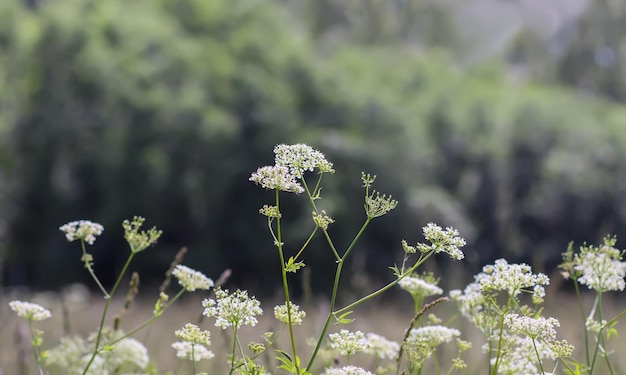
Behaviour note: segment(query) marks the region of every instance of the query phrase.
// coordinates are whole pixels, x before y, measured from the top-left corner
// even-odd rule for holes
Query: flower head
[[[367,338],[369,345],[364,352],[376,355],[379,359],[394,359],[397,357],[400,347],[398,343],[394,341],[389,340],[382,336],[374,333],[368,333]]]
[[[341,368],[331,368],[327,369],[322,375],[374,375],[374,374],[360,367],[352,366],[345,366]]]
[[[207,277],[203,273],[194,270],[186,266],[182,265],[177,265],[173,271],[172,270],[172,275],[178,279],[180,285],[182,285],[186,290],[191,292],[197,289],[203,290],[207,290],[214,286],[213,280]]]
[[[144,370],[149,364],[149,359],[148,352],[144,345],[138,340],[131,338],[125,338],[116,344],[114,350],[114,361],[118,366],[122,366],[124,364],[132,364]]]
[[[256,316],[261,315],[263,311],[260,306],[260,302],[254,297],[249,297],[247,291],[238,290],[231,294],[227,291],[217,287],[215,290],[216,300],[210,299],[205,299],[202,303],[205,308],[203,315],[210,317],[215,317],[216,321],[215,326],[225,329],[231,326],[237,329],[243,325],[255,326],[258,322]]]
[[[306,315],[305,311],[300,311],[299,306],[294,304],[290,300],[289,304],[290,308],[291,320],[292,324],[297,325],[302,324],[302,320]],[[275,306],[274,311],[275,318],[280,321],[284,323],[288,323],[289,321],[288,313],[286,304],[282,304],[284,305],[279,305]]]
[[[561,323],[556,319],[551,317],[547,318],[542,317],[534,318],[527,316],[521,316],[518,314],[506,314],[504,317],[504,324],[514,333],[524,335],[534,339],[555,340],[556,336],[556,331],[555,327],[559,327]]]
[[[187,342],[183,341],[173,343],[172,346],[177,352],[177,357],[183,359],[192,360],[196,362],[206,359],[210,359],[214,357],[214,353],[201,344],[194,344]]]
[[[333,164],[327,161],[324,154],[304,144],[299,144],[289,145],[281,144],[274,147],[275,163],[278,166],[288,167],[291,174],[297,178],[302,179],[304,171],[313,171],[317,168],[322,173],[334,173]]]
[[[286,166],[274,165],[276,166],[267,166],[259,168],[256,172],[252,174],[249,180],[254,182],[262,187],[266,189],[284,191],[299,194],[304,192],[304,188],[297,182],[294,176]]]
[[[574,261],[574,270],[581,274],[577,281],[599,292],[623,290],[626,285],[624,278],[626,275],[626,262],[622,261],[623,252],[613,247],[616,241],[616,238],[605,238],[603,245],[599,247],[587,246],[583,247],[580,254],[576,254]]]
[[[340,355],[350,355],[367,350],[369,348],[370,344],[363,333],[359,331],[353,332],[346,330],[342,330],[338,333],[329,334],[331,348],[339,351]]]
[[[125,237],[133,253],[137,253],[144,250],[150,246],[155,244],[162,234],[162,230],[157,230],[155,226],[147,231],[141,231],[140,229],[146,219],[142,217],[135,216],[132,221],[124,220],[122,224],[125,233]]]
[[[25,302],[16,300],[8,303],[12,311],[16,312],[18,316],[30,320],[35,321],[39,321],[47,319],[51,317],[51,312],[40,305],[33,303]]]
[[[210,332],[205,330],[200,330],[199,326],[189,323],[187,323],[182,329],[175,331],[175,335],[180,339],[185,342],[193,344],[203,344],[208,346],[211,344],[210,337]]]
[[[497,259],[494,264],[483,267],[483,272],[475,276],[475,280],[480,286],[481,290],[486,292],[499,290],[506,291],[510,296],[514,297],[527,290],[533,290],[534,300],[540,296],[545,295],[544,286],[549,284],[549,278],[543,273],[533,274],[530,266],[523,264],[510,264],[504,259]]]
[[[435,295],[439,295],[443,293],[443,290],[439,287],[437,285],[438,280],[431,275],[433,274],[427,274],[421,277],[413,276],[407,276],[400,280],[398,284],[401,288],[407,291],[414,296],[425,297]]]
[[[91,245],[95,242],[96,236],[101,235],[104,229],[102,225],[86,220],[78,220],[80,221],[75,221],[65,224],[58,229],[65,233],[66,237],[69,242],[79,239],[84,241]]]
[[[460,249],[467,243],[463,238],[459,236],[459,232],[456,229],[449,227],[444,230],[439,226],[433,223],[429,223],[422,228],[424,237],[432,244],[428,245],[419,243],[417,246],[420,251],[424,253],[434,250],[437,253],[443,252],[448,254],[452,258],[456,260],[460,260],[464,258],[464,254]]]

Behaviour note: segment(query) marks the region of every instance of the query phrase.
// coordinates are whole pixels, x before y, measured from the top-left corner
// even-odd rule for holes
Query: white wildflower
[[[196,324],[186,323],[182,329],[175,331],[175,335],[180,339],[185,342],[196,344],[203,344],[208,346],[211,344],[210,337],[210,332],[205,330],[201,330]]]
[[[262,310],[260,306],[260,302],[254,297],[249,297],[247,291],[238,290],[230,295],[227,290],[215,288],[216,300],[210,299],[205,299],[202,303],[205,308],[203,315],[210,317],[215,317],[216,321],[215,326],[225,329],[231,326],[237,329],[243,325],[255,326],[258,322],[256,316],[262,314]]]
[[[341,368],[329,368],[321,375],[374,375],[374,374],[362,368],[354,366],[345,366]]]
[[[398,285],[408,292],[413,295],[418,295],[424,297],[435,295],[440,295],[444,292],[440,287],[423,279],[418,277],[406,276],[398,282]]]
[[[306,312],[300,310],[299,306],[294,304],[289,302],[291,317],[291,323],[294,325],[298,325],[302,324],[303,319],[306,315]],[[286,304],[282,304],[284,305],[279,305],[275,306],[274,311],[275,318],[280,321],[284,323],[289,323],[289,318]]]
[[[334,171],[332,163],[328,162],[323,154],[307,145],[303,144],[299,144],[289,145],[281,144],[274,147],[275,163],[278,166],[288,167],[292,175],[301,180],[305,171],[313,171],[317,168],[322,173],[334,173]]]
[[[416,247],[423,253],[425,253],[433,250],[437,253],[443,252],[449,255],[452,259],[459,260],[463,259],[464,255],[461,249],[467,243],[463,238],[459,236],[459,233],[456,229],[449,227],[444,230],[439,226],[433,223],[429,223],[423,227],[423,236],[432,244],[428,245],[420,243]]]
[[[186,290],[191,292],[197,289],[203,290],[207,290],[214,286],[214,282],[209,278],[200,272],[183,265],[177,265],[173,271],[172,270],[172,275],[178,279],[180,285],[184,287]]]
[[[68,241],[71,242],[78,239],[84,240],[86,242],[91,245],[95,242],[96,236],[101,235],[104,229],[102,225],[86,220],[78,220],[80,221],[75,221],[65,224],[59,228],[63,232],[64,232]]]
[[[304,188],[299,184],[286,166],[274,165],[276,166],[267,166],[259,168],[256,172],[252,174],[249,180],[254,182],[262,187],[266,189],[283,191],[288,192],[292,192],[298,194],[304,192]]]
[[[394,341],[389,340],[383,336],[373,333],[368,333],[367,338],[369,345],[364,352],[375,355],[381,359],[394,359],[397,357],[400,347],[398,343]]]
[[[338,333],[329,334],[331,348],[339,351],[340,355],[345,355],[349,356],[359,352],[366,351],[369,347],[370,344],[361,331],[351,332],[347,330],[342,330]]]
[[[33,303],[14,300],[8,303],[12,311],[16,312],[18,316],[30,320],[35,321],[39,321],[47,319],[51,317],[51,312],[40,305]]]
[[[182,359],[193,360],[196,362],[206,359],[210,359],[214,357],[214,353],[201,344],[194,344],[187,342],[176,342],[171,345],[177,352],[177,357]]]

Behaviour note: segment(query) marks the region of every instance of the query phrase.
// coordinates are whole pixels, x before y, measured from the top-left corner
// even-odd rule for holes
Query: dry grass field
[[[134,336],[147,346],[151,360],[162,374],[192,374],[190,367],[177,359],[171,345],[176,339],[174,332],[188,322],[198,323],[202,310],[201,301],[204,297],[199,292],[181,300],[152,325]],[[66,333],[84,335],[95,330],[99,322],[104,301],[101,297],[88,296],[86,300],[76,300],[66,304],[68,310],[64,312],[57,295],[50,292],[33,296],[36,302],[48,307],[53,313],[52,319],[36,323],[38,328],[44,331],[44,348],[51,348]],[[0,295],[0,375],[15,375],[36,374],[26,321],[18,318],[8,307],[8,302],[13,299],[29,299],[11,292]],[[355,313],[356,321],[347,327],[352,330],[378,333],[392,340],[401,341],[405,328],[413,317],[408,296],[406,301],[378,303],[374,302]],[[582,332],[580,328],[579,312],[574,296],[562,292],[553,298],[547,297],[545,315],[558,318],[561,323],[559,338],[568,340],[577,347],[576,354],[581,358]],[[213,319],[205,318],[200,324],[201,328],[210,330],[212,335],[212,348],[217,357],[200,363],[198,370],[214,374],[228,374],[226,358],[230,336],[213,326]],[[469,367],[460,373],[475,374],[487,374],[485,358],[480,349],[484,338],[463,318],[458,318],[451,325],[463,331],[463,339],[474,342],[473,349],[464,356]],[[323,324],[327,307],[324,301],[303,307],[308,314],[303,326],[298,327],[297,334],[303,359],[311,349],[305,343],[307,338],[315,336]],[[263,342],[262,334],[266,331],[277,331],[281,325],[273,318],[273,305],[263,303],[264,314],[256,328],[245,327],[240,331],[246,340]],[[128,331],[151,317],[154,300],[136,300],[122,319],[122,327]],[[617,374],[626,374],[626,335],[622,334],[612,338],[609,344]],[[606,316],[610,318],[626,308],[626,300],[615,298],[606,298]],[[444,374],[448,371],[448,359],[456,354],[455,345],[438,349],[439,363]],[[443,303],[432,311],[445,320],[454,314],[455,306],[451,303]],[[110,310],[109,321],[121,310],[121,300],[115,300]],[[354,362],[367,365],[366,357],[356,357]],[[277,365],[270,351],[266,357],[272,362],[268,367]],[[617,325],[618,332],[624,332],[626,324],[622,323]],[[279,343],[279,347],[287,348],[286,341]],[[596,374],[605,374],[604,369],[600,368]],[[432,368],[423,373],[436,373]],[[339,326],[330,328],[338,331]]]

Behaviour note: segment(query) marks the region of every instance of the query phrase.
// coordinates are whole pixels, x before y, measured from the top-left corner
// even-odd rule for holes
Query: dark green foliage
[[[583,241],[622,231],[626,220],[623,196],[626,160],[625,109],[565,90],[515,82],[498,63],[462,72],[436,51],[412,52],[401,46],[329,48],[313,39],[284,8],[267,1],[231,0],[106,1],[64,0],[47,1],[32,11],[14,0],[0,3],[0,216],[7,231],[0,233],[0,255],[5,257],[5,281],[47,287],[84,278],[77,244],[67,244],[57,228],[67,221],[86,218],[103,224],[106,230],[93,247],[96,271],[111,275],[128,250],[122,241],[121,220],[140,214],[165,232],[158,246],[141,254],[136,266],[144,278],[159,278],[180,246],[190,246],[185,263],[215,277],[226,267],[233,267],[235,282],[262,281],[263,285],[275,285],[277,258],[258,208],[273,198],[248,181],[249,174],[260,166],[273,163],[271,150],[276,143],[309,143],[333,160],[338,174],[326,177],[322,205],[336,221],[329,230],[337,235],[338,247],[346,247],[364,218],[360,174],[362,170],[379,176],[375,187],[399,200],[398,210],[372,224],[355,256],[383,278],[401,251],[399,240],[421,240],[420,227],[430,221],[458,228],[468,240],[467,258],[474,269],[497,256],[540,263],[557,261],[570,240]],[[307,207],[294,197],[283,208],[289,249],[296,249],[313,224]],[[314,269],[315,284],[327,283],[323,270],[329,260],[322,240],[318,252],[305,255],[306,265]]]

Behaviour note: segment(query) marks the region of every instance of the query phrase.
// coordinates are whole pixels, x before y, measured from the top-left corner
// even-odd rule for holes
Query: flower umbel
[[[289,302],[291,316],[291,320],[292,324],[297,325],[302,324],[302,320],[306,315],[306,311],[300,311],[299,306],[294,304]],[[289,321],[288,313],[286,304],[282,304],[284,305],[279,305],[275,306],[274,311],[275,318],[280,321],[284,323],[288,323]]]
[[[95,242],[96,236],[101,235],[104,229],[102,225],[86,220],[78,220],[80,221],[75,221],[65,224],[58,229],[65,233],[66,237],[69,242],[79,239],[84,241],[91,245]]]
[[[194,270],[186,266],[182,265],[177,265],[173,271],[172,270],[172,275],[178,279],[180,285],[182,285],[187,291],[192,292],[198,289],[203,290],[207,290],[214,286],[213,280],[207,277],[203,273]]]
[[[580,253],[574,256],[574,269],[580,276],[577,281],[593,290],[600,292],[624,290],[626,284],[624,280],[626,276],[626,262],[622,262],[623,252],[615,248],[616,238],[608,237],[604,239],[604,244],[598,247],[590,246],[583,246]]]
[[[201,360],[210,359],[214,357],[214,353],[201,344],[194,344],[187,342],[182,341],[173,343],[172,346],[177,352],[177,357],[180,358],[190,360],[197,362]]]
[[[267,166],[259,168],[256,172],[252,174],[249,180],[254,182],[262,187],[266,189],[284,191],[299,194],[304,192],[304,188],[297,182],[294,176],[286,166],[274,165],[276,166]]]
[[[349,356],[359,352],[365,351],[369,348],[370,344],[363,333],[359,331],[353,332],[346,330],[342,330],[338,333],[329,334],[331,348],[339,351],[340,355],[345,355]]]
[[[366,370],[360,367],[352,366],[345,366],[341,368],[331,368],[327,369],[322,375],[374,375],[373,373]]]
[[[193,344],[203,344],[208,346],[211,344],[210,337],[210,332],[206,330],[201,330],[196,324],[187,323],[182,329],[175,331],[175,335],[180,339],[185,342]]]
[[[217,288],[215,290],[216,300],[210,299],[205,299],[202,303],[205,308],[203,314],[208,317],[215,317],[216,321],[215,326],[225,329],[231,326],[237,329],[244,325],[255,326],[258,321],[256,316],[262,314],[260,303],[255,297],[249,297],[247,291],[243,290],[238,290],[229,295],[228,290]]]
[[[369,345],[364,352],[376,355],[379,359],[395,359],[398,354],[400,346],[397,342],[389,340],[382,336],[374,333],[367,333],[367,340],[369,343]]]
[[[124,220],[122,224],[125,234],[125,238],[130,246],[132,253],[137,253],[144,250],[150,246],[156,243],[160,236],[162,235],[162,230],[157,230],[155,226],[147,231],[139,231],[145,220],[143,217],[135,216],[132,221]]]
[[[278,166],[288,167],[291,174],[298,179],[302,179],[304,171],[313,171],[317,168],[322,173],[334,173],[333,164],[326,160],[325,155],[305,144],[299,144],[289,145],[281,144],[274,147],[275,163]]]
[[[429,223],[423,227],[423,236],[432,244],[428,245],[419,243],[417,247],[423,254],[434,249],[436,253],[443,252],[447,253],[450,257],[456,260],[460,260],[464,258],[464,254],[460,249],[467,243],[463,238],[459,236],[459,232],[456,229],[449,227],[444,230],[439,226],[433,223]]]
[[[16,312],[17,316],[30,320],[35,321],[39,321],[47,319],[51,317],[51,312],[40,305],[34,303],[19,301],[18,300],[9,302],[9,305],[12,311]]]

